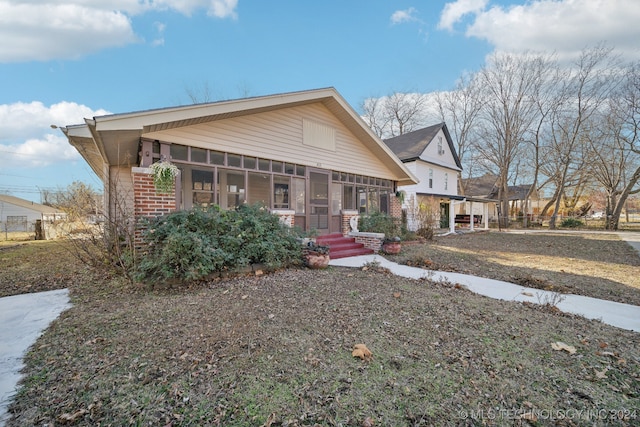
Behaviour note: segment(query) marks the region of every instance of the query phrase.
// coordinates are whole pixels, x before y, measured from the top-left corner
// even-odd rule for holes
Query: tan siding
[[[134,206],[134,197],[132,176],[130,167],[123,167],[111,166],[110,171],[111,187],[109,190],[109,197],[104,200],[109,204],[108,207],[110,214],[110,218],[118,218],[123,214],[130,218],[133,218]],[[117,213],[118,217],[113,215]]]
[[[374,155],[321,103],[308,105],[228,119],[185,127],[145,134],[144,137],[169,142],[278,160],[311,166],[390,179],[395,179],[394,174]],[[336,152],[302,145],[303,132],[303,119],[307,119],[336,129]]]

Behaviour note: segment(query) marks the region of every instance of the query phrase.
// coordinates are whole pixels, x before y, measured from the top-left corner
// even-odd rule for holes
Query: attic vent
[[[336,132],[334,128],[307,119],[303,119],[303,144],[314,147],[332,151],[335,151],[336,141]]]

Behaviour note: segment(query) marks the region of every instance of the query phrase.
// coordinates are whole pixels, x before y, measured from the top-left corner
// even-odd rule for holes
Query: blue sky
[[[363,99],[383,96],[395,91],[426,93],[451,89],[461,73],[481,69],[488,54],[496,50],[519,52],[527,50],[554,52],[569,56],[590,45],[606,40],[628,59],[640,59],[640,0],[413,0],[407,1],[375,0],[275,1],[237,0],[0,0],[0,117],[0,191],[38,202],[40,189],[64,188],[76,179],[100,188],[100,182],[59,131],[49,126],[81,123],[84,117],[192,103],[188,91],[204,97],[207,90],[210,101],[334,86],[358,112]]]

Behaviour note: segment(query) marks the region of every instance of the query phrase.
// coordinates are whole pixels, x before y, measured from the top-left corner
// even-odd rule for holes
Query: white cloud
[[[593,46],[601,42],[605,42],[630,59],[640,58],[640,47],[637,42],[640,38],[640,2],[636,0],[531,0],[524,4],[507,7],[495,6],[486,9],[468,10],[475,15],[475,19],[466,29],[466,36],[487,40],[499,51],[517,52],[530,51],[555,51],[560,59],[573,57],[586,47]],[[442,14],[440,28],[450,28],[456,21],[455,16],[463,16],[446,10],[449,3]],[[460,0],[452,4],[461,6],[474,0]]]
[[[0,105],[0,167],[7,167],[19,165],[23,167],[39,167],[63,161],[80,159],[79,154],[68,142],[60,130],[52,129],[51,124],[60,126],[83,123],[83,118],[109,114],[106,110],[93,110],[86,106],[70,102],[61,102],[47,107],[43,103],[35,101],[30,103],[24,103],[4,104]]]
[[[166,24],[159,22],[154,22],[154,27],[158,35],[152,42],[152,46],[163,46],[165,41],[163,35],[164,32],[166,28]]]
[[[452,30],[454,25],[462,19],[465,15],[478,13],[484,9],[488,1],[489,0],[457,0],[457,1],[446,4],[441,15],[438,25],[438,29],[443,29]]]
[[[107,2],[100,0],[0,0],[0,62],[11,62],[76,58],[109,47],[117,47],[136,42],[140,40],[133,29],[130,17],[147,12],[173,10],[188,16],[198,9],[205,9],[209,15],[218,18],[237,18],[236,12],[237,0],[117,0]]]
[[[419,21],[414,15],[418,12],[413,6],[405,10],[400,10],[396,11],[392,14],[391,19],[392,24],[398,24],[406,22]]]
[[[233,18],[237,18],[236,10],[238,0],[211,0],[211,4],[209,10],[209,15],[214,16],[218,18],[226,18],[228,17]]]

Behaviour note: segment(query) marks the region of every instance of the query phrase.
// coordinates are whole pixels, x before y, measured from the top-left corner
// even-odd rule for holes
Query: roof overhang
[[[148,133],[193,125],[320,102],[333,114],[377,157],[383,160],[397,178],[399,185],[416,184],[418,180],[386,145],[365,123],[334,88],[321,89],[211,103],[200,104],[94,117],[93,119],[85,119],[85,124],[68,126],[62,129],[70,142],[87,161],[98,176],[102,177],[105,165],[135,166],[138,156],[138,145],[141,137]]]
[[[464,202],[464,201],[468,202],[489,203],[495,203],[499,202],[498,200],[479,197],[466,196],[462,195],[439,194],[418,192],[417,194],[418,196],[433,197],[458,201]]]

